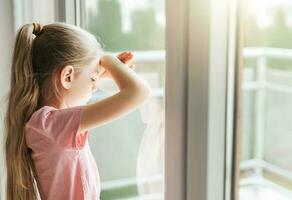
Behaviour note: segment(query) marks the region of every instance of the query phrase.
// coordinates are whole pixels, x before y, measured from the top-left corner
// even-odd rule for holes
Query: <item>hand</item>
[[[123,52],[119,54],[117,55],[119,56],[115,57],[110,55],[106,55],[102,57],[99,64],[101,69],[99,75],[98,73],[98,78],[102,78],[111,77],[111,75],[109,71],[103,67],[108,65],[113,64],[113,59],[114,61],[117,57],[122,63],[127,64],[128,64],[129,67],[134,70],[136,66],[135,65],[130,63],[130,61],[132,61],[134,56],[133,55],[131,52]]]
[[[121,53],[117,56],[121,61],[122,62],[125,64],[127,64],[131,61],[133,60],[134,54],[133,56],[132,52],[123,52]],[[129,64],[129,66],[131,69],[135,69],[135,65],[133,64]]]

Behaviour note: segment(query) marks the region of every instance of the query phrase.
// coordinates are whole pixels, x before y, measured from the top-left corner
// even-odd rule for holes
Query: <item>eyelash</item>
[[[90,80],[94,82],[97,81],[97,72],[95,72],[93,77],[89,78],[92,79]]]

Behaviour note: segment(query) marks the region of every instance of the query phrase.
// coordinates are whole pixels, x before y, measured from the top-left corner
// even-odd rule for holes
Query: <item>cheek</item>
[[[75,93],[79,94],[79,96],[89,95],[87,94],[91,93],[92,86],[92,82],[89,77],[88,80],[85,78],[84,79],[80,79],[76,81],[74,85],[75,91]]]

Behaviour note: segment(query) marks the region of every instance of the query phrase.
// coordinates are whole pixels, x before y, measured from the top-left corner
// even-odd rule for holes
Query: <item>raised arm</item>
[[[119,87],[120,91],[114,95],[97,102],[83,106],[81,113],[81,120],[79,130],[80,132],[91,129],[96,127],[110,122],[127,114],[135,109],[139,106],[146,101],[151,94],[151,89],[148,83],[135,72],[131,69],[125,64],[120,61],[116,56],[106,55],[101,57],[100,63],[111,75],[113,79]]]

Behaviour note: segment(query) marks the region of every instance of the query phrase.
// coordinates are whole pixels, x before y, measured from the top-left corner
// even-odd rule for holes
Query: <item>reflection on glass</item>
[[[291,40],[292,30],[292,1],[288,0],[250,0],[245,2],[244,14],[245,18],[244,23],[244,64],[243,103],[243,127],[241,139],[240,191],[240,200],[285,200],[292,199],[292,131],[291,115],[292,111],[292,44]]]
[[[117,53],[125,50],[133,52],[134,56],[135,71],[146,80],[148,81],[152,88],[153,92],[153,96],[144,104],[139,108],[132,112],[110,123],[97,128],[91,132],[89,141],[99,169],[102,183],[101,199],[140,199],[163,200],[164,170],[164,72],[165,65],[164,38],[165,21],[164,10],[164,1],[160,0],[144,0],[140,1],[130,0],[86,0],[86,29],[92,33],[103,43],[104,49],[110,53]],[[111,95],[118,91],[116,84],[110,79],[105,79],[99,82],[99,89],[91,101],[99,100]]]

